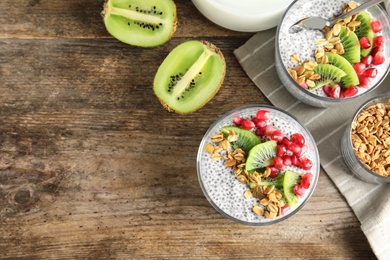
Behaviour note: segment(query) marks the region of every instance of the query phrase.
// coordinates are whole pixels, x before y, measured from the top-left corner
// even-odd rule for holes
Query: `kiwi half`
[[[311,91],[328,84],[333,84],[338,83],[340,82],[342,77],[346,76],[346,73],[342,70],[335,66],[330,64],[319,64],[315,67],[314,71],[315,73],[320,75],[321,77],[320,79],[315,81],[315,87],[308,89]]]
[[[276,155],[276,150],[277,142],[272,140],[270,141],[264,142],[259,144],[255,146],[250,150],[246,161],[245,168],[248,171],[259,169],[266,167],[272,164],[273,163],[273,159]]]
[[[359,39],[365,36],[367,37],[371,44],[370,48],[364,49],[361,48],[361,56],[364,57],[368,56],[370,54],[373,47],[373,41],[376,35],[372,29],[371,30],[371,25],[370,25],[372,17],[371,16],[367,11],[361,11],[356,18],[356,20],[361,22],[361,24],[355,28],[355,32],[357,36]]]
[[[233,131],[237,136],[237,140],[232,144],[235,146],[242,149],[247,155],[251,149],[256,145],[261,143],[261,141],[259,137],[251,131],[243,129],[238,127],[232,126],[226,126],[222,128],[222,132],[228,132]]]
[[[226,65],[224,57],[221,51],[214,45],[206,41],[194,41],[185,42],[179,45],[172,50],[161,64],[154,78],[154,92],[162,104],[168,111],[183,114],[194,112],[206,104],[217,93],[221,86],[225,77]]]
[[[103,17],[104,23],[107,30],[113,37],[127,44],[144,47],[152,47],[160,45],[168,41],[176,30],[177,19],[176,12],[176,6],[172,0],[105,0],[104,8],[101,14]]]
[[[355,64],[360,62],[360,45],[359,40],[356,34],[352,31],[347,31],[346,27],[345,26],[341,26],[339,37],[344,48],[345,53],[342,56],[350,62],[350,63]]]
[[[337,67],[346,73],[347,74],[340,79],[343,87],[347,88],[351,86],[355,86],[359,85],[359,79],[352,65],[343,57],[335,53],[327,52],[325,52],[326,57],[327,56],[328,60],[328,64],[331,64]]]

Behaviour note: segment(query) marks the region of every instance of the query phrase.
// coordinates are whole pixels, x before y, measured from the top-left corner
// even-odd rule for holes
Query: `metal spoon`
[[[348,12],[341,15],[330,20],[327,20],[320,17],[311,17],[305,18],[299,21],[290,27],[290,32],[297,32],[303,29],[312,30],[321,30],[326,26],[332,27],[337,21],[341,20],[358,13],[372,6],[380,3],[384,1],[385,0],[370,0],[360,5]]]

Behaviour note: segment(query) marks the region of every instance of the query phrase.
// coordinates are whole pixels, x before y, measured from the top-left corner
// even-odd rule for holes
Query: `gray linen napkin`
[[[352,174],[344,163],[340,150],[341,137],[348,122],[357,108],[366,100],[372,97],[389,91],[390,76],[373,92],[369,96],[340,107],[324,108],[317,108],[306,105],[297,100],[284,88],[277,75],[275,65],[275,28],[267,31],[257,33],[242,46],[233,52],[243,68],[255,84],[265,95],[274,106],[281,108],[291,113],[310,130],[316,141],[320,155],[321,165],[343,195],[361,223],[361,227],[378,259],[390,259],[390,185],[378,185],[366,183],[357,178]]]

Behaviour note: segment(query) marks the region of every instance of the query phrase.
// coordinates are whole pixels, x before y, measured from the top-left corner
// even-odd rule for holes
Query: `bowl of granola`
[[[277,26],[280,18],[293,0],[277,0],[269,1],[247,0],[192,0],[193,3],[198,10],[207,18],[211,21],[220,26],[231,30],[245,32],[254,32],[266,30]]]
[[[390,127],[389,123],[390,111],[390,93],[372,98],[360,106],[355,113],[351,121],[347,127],[343,136],[341,148],[343,157],[346,164],[355,175],[364,181],[377,184],[390,183]]]
[[[222,216],[242,224],[259,226],[277,223],[290,217],[300,210],[310,198],[317,184],[320,171],[320,164],[318,151],[314,139],[305,126],[298,122],[294,116],[276,107],[265,105],[249,105],[229,111],[212,124],[205,134],[200,144],[197,157],[197,174],[202,191],[209,202]]]
[[[278,75],[286,89],[299,100],[310,105],[318,107],[326,107],[343,104],[361,97],[379,87],[389,71],[390,63],[390,36],[389,15],[379,4],[338,22],[331,27],[326,27],[322,30],[296,30],[292,25],[305,17],[318,16],[328,19],[355,8],[364,0],[353,2],[346,0],[295,0],[289,7],[280,21],[276,35],[276,43],[275,62]]]

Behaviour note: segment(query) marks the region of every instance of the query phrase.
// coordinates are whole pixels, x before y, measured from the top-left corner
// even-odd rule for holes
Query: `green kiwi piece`
[[[225,134],[231,131],[233,131],[237,136],[237,140],[233,142],[233,146],[240,148],[247,154],[248,154],[251,149],[256,145],[261,143],[261,141],[259,137],[251,131],[243,129],[238,127],[232,126],[226,126],[222,128],[222,132]]]
[[[159,67],[154,79],[154,92],[162,104],[168,111],[183,114],[194,112],[203,106],[210,100],[211,100],[218,91],[223,82],[225,76],[226,66],[224,57],[220,50],[212,44],[206,41],[191,40],[180,44],[171,51]]]
[[[355,32],[359,39],[365,36],[367,37],[371,44],[370,48],[364,49],[361,48],[361,56],[364,57],[368,56],[370,54],[373,47],[373,41],[376,35],[372,29],[370,24],[372,18],[370,14],[366,11],[362,11],[357,15],[356,20],[361,22],[361,24],[360,25],[355,27]]]
[[[273,164],[273,159],[276,155],[276,150],[277,142],[272,140],[270,141],[264,142],[259,144],[255,146],[250,150],[246,161],[245,168],[248,172],[249,171],[266,167]]]
[[[313,88],[309,88],[309,91],[312,91],[316,89],[325,85],[330,84],[338,83],[340,82],[342,77],[346,76],[346,73],[342,70],[335,66],[330,64],[318,64],[314,69],[315,73],[320,75],[322,77],[318,80],[315,80],[315,85]]]
[[[351,64],[343,57],[335,53],[327,52],[325,52],[326,57],[327,56],[328,60],[328,64],[331,64],[337,67],[342,70],[347,74],[341,78],[341,82],[343,87],[347,88],[351,86],[355,86],[359,85],[359,79],[356,72]]]
[[[172,0],[105,0],[103,11],[101,13],[106,28],[109,33],[118,40],[127,44],[143,47],[152,47],[160,45],[168,41],[176,30],[177,21],[176,10],[176,6]]]
[[[345,53],[342,56],[347,59],[350,63],[355,64],[360,62],[360,57],[361,59],[360,52],[360,45],[359,40],[357,36],[354,32],[347,30],[345,26],[341,26],[341,31],[340,29],[339,37],[344,48]]]
[[[301,174],[299,173],[287,170],[284,175],[283,184],[283,193],[286,201],[290,207],[294,207],[297,203],[298,202],[298,198],[293,189],[295,185],[299,183],[301,176]]]

